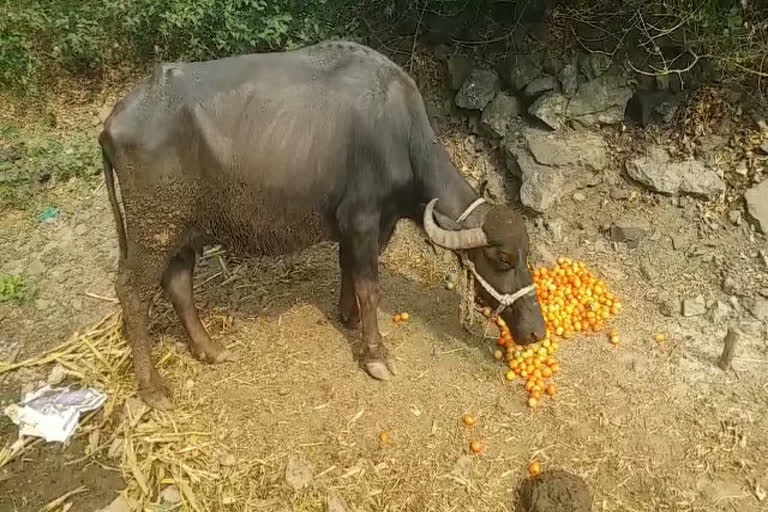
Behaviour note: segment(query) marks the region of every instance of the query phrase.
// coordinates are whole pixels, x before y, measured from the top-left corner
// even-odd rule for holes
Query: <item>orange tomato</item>
[[[541,472],[541,464],[537,462],[531,462],[528,467],[528,472],[531,477],[535,477],[539,475]]]

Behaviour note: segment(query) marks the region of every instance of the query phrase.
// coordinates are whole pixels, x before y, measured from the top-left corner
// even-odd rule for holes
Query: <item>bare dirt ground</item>
[[[458,324],[458,296],[443,285],[456,274],[455,260],[428,247],[415,227],[402,222],[382,262],[380,321],[384,337],[399,362],[399,376],[387,384],[370,380],[351,358],[356,337],[336,321],[338,274],[335,246],[327,245],[277,260],[228,260],[226,276],[215,257],[198,265],[196,300],[213,335],[241,354],[239,362],[213,367],[194,361],[185,349],[182,330],[166,300],[160,298],[154,308],[155,359],[173,384],[179,409],[167,415],[151,413],[146,421],[160,434],[197,433],[168,449],[188,452],[192,488],[212,510],[324,510],[326,499],[342,495],[352,511],[510,511],[530,459],[583,476],[594,495],[595,511],[768,511],[768,346],[764,328],[740,304],[768,286],[767,269],[758,252],[767,242],[746,223],[734,227],[723,208],[702,207],[695,201],[661,197],[627,182],[617,165],[579,201],[566,198],[541,220],[528,220],[535,247],[586,261],[624,301],[624,310],[612,324],[621,331],[621,344],[614,346],[602,335],[583,336],[562,342],[558,396],[532,410],[525,406],[526,392],[519,383],[504,381],[505,366],[493,359],[494,342],[465,333]],[[0,219],[0,273],[24,275],[38,293],[22,303],[0,303],[0,361],[30,358],[93,325],[119,306],[112,302],[117,253],[113,222],[99,175],[40,188],[25,207],[4,210]],[[32,511],[84,484],[87,490],[69,499],[75,511],[93,511],[111,502],[121,488],[137,486],[124,458],[115,461],[103,452],[84,458],[87,434],[81,434],[68,446],[37,446],[0,470],[0,511]],[[609,244],[602,228],[629,212],[649,222],[654,233],[635,250]],[[678,313],[679,301],[699,295],[736,306],[729,319],[712,322],[708,315],[685,318]],[[0,402],[16,401],[22,388],[45,378],[50,366],[0,374]],[[71,107],[67,123],[47,133],[67,139],[73,129],[94,134],[92,119],[105,98]],[[731,372],[716,368],[727,323],[739,320],[748,330]],[[289,459],[314,472],[307,486],[295,492],[285,481]],[[0,419],[0,447],[15,441],[16,426]],[[40,223],[37,217],[44,205],[57,205],[61,212],[53,223]],[[151,502],[166,485],[186,479],[166,473],[149,492]],[[467,411],[479,416],[478,426],[468,430],[460,420]],[[481,455],[470,455],[469,443],[479,438],[488,446]],[[396,326],[391,315],[408,310],[413,320]],[[460,142],[468,136],[462,123],[449,136]],[[737,281],[735,289],[721,285],[728,275]],[[652,338],[660,331],[668,336],[662,344]],[[560,222],[562,236],[546,226]],[[182,510],[195,509],[186,498]],[[160,505],[144,510],[172,510]]]

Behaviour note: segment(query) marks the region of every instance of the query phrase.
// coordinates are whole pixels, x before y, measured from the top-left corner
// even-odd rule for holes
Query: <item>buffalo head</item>
[[[467,228],[435,211],[434,206],[438,199],[432,199],[425,209],[423,223],[426,234],[433,243],[447,249],[466,252],[477,273],[493,291],[488,290],[476,280],[476,288],[487,303],[496,307],[500,304],[493,294],[509,298],[533,284],[533,277],[527,263],[529,240],[522,216],[515,210],[503,205],[494,206],[486,213],[481,227]],[[534,291],[522,295],[502,310],[501,316],[509,328],[511,334],[517,344],[525,345],[542,340],[546,335],[546,324]]]

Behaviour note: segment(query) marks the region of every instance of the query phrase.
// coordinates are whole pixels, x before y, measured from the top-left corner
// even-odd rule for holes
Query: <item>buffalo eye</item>
[[[515,265],[515,256],[509,253],[499,250],[496,253],[496,258],[495,258],[498,268],[503,271],[508,271],[514,269]]]

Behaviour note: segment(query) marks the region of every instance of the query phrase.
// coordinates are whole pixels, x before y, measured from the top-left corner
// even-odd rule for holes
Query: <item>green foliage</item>
[[[0,274],[0,303],[10,303],[21,304],[32,299],[34,292],[27,282],[22,276],[7,274]]]
[[[37,86],[54,73],[65,72],[75,75],[91,75],[119,62],[138,64],[160,60],[198,60],[251,52],[295,47],[345,33],[356,14],[354,0],[45,0],[0,0],[0,64],[0,86],[34,94]]]
[[[72,178],[88,178],[98,173],[101,169],[97,165],[101,162],[98,144],[94,144],[93,136],[83,132],[76,132],[71,136],[64,138],[50,134],[43,136],[30,136],[13,127],[0,125],[0,212],[5,208],[25,208],[41,183],[51,180],[55,182],[67,181]]]

